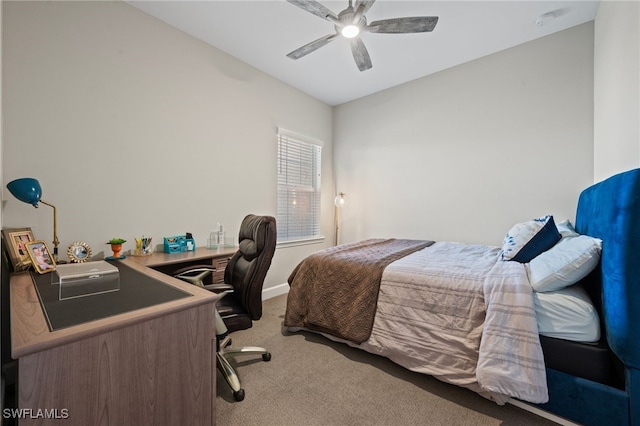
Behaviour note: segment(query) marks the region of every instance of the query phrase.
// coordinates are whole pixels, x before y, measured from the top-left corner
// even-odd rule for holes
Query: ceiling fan
[[[290,58],[296,60],[322,47],[341,35],[350,40],[351,48],[354,59],[360,71],[364,71],[372,67],[370,56],[363,42],[358,36],[362,32],[396,34],[429,32],[434,29],[438,21],[438,17],[410,17],[386,19],[372,22],[368,24],[365,15],[376,0],[357,0],[354,7],[350,0],[347,8],[336,14],[315,0],[286,0],[289,2],[308,12],[334,23],[336,32],[320,38],[297,49],[286,55]]]

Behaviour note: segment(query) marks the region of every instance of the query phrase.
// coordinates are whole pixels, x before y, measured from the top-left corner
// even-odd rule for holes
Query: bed
[[[640,342],[633,330],[640,320],[640,296],[634,287],[640,286],[640,168],[613,176],[584,190],[579,196],[575,224],[565,221],[557,223],[551,215],[517,224],[509,230],[500,248],[443,241],[377,239],[341,245],[317,252],[301,262],[292,273],[284,324],[290,331],[308,330],[385,357],[407,368],[471,390],[502,405],[512,397],[582,424],[640,424]],[[566,257],[579,245],[580,255]],[[565,262],[561,269],[553,269],[560,258]]]

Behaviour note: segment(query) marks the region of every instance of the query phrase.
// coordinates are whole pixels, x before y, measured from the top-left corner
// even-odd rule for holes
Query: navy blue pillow
[[[552,215],[543,227],[517,254],[512,260],[522,263],[527,263],[540,254],[553,247],[562,237],[556,228]]]
[[[540,254],[551,248],[561,239],[561,235],[558,231],[552,216],[550,215],[541,218],[532,220],[514,225],[505,237],[503,243],[502,260],[513,260],[522,263],[527,263]]]

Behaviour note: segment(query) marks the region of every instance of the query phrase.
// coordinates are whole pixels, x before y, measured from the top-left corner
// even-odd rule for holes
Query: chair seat
[[[234,302],[233,296],[229,295],[218,302],[216,308],[223,320],[229,332],[244,330],[252,327],[252,319],[240,305]]]

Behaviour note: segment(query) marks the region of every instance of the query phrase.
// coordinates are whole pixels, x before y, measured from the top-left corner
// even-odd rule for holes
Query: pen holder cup
[[[152,238],[148,237],[144,237],[135,239],[136,243],[136,247],[134,252],[136,256],[141,256],[150,255],[152,252]]]

